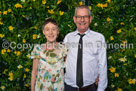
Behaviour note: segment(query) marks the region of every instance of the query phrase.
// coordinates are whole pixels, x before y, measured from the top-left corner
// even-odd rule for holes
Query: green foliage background
[[[76,6],[79,6],[80,0],[63,0],[57,5],[58,0],[46,0],[45,4],[42,3],[42,0],[0,0],[0,51],[1,49],[0,58],[0,82],[1,90],[8,91],[25,91],[30,90],[30,83],[32,64],[32,60],[29,59],[30,48],[25,49],[21,48],[17,48],[17,44],[22,45],[28,43],[32,45],[33,44],[47,42],[42,33],[41,26],[45,19],[50,17],[56,19],[59,24],[60,32],[58,39],[58,41],[62,41],[65,35],[70,32],[74,31],[76,29],[75,25],[73,21],[74,10]],[[136,5],[136,0],[82,0],[85,5],[91,6],[91,10],[93,18],[91,25],[90,23],[90,28],[95,31],[102,33],[105,37],[107,44],[114,44],[114,48],[110,48],[107,46],[108,70],[108,86],[107,90],[114,91],[114,90],[119,91],[135,91],[136,89],[136,46],[136,40],[135,42],[136,36],[136,10],[135,3]],[[134,44],[129,48],[125,46],[124,49],[118,48],[115,44],[122,44],[120,43],[127,44]],[[15,48],[6,48],[6,50],[2,47],[4,43],[8,43],[7,45],[14,41],[16,44],[11,45]],[[22,8],[16,8],[15,6],[18,2],[21,6],[22,4]],[[9,80],[10,76],[9,72],[14,74],[12,76],[13,80]],[[47,11],[52,9],[55,13],[51,14]],[[60,11],[64,12],[64,14],[60,15]],[[17,68],[20,64],[23,68]],[[14,28],[10,30],[9,26]],[[7,14],[3,13],[7,10]],[[23,77],[25,73],[26,77]],[[36,36],[34,39],[34,35]],[[26,42],[22,40],[26,40]]]

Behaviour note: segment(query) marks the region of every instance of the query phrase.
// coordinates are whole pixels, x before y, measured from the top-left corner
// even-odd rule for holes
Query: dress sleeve
[[[30,57],[31,59],[40,58],[40,52],[41,48],[40,50],[40,45],[35,45],[31,53]]]
[[[68,52],[68,50],[66,46],[67,45],[63,45],[63,57],[66,57]]]

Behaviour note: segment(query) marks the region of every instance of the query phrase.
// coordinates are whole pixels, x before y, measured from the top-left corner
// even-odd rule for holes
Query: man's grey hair
[[[83,8],[88,9],[89,16],[91,16],[91,12],[88,6],[84,5],[82,5],[75,8],[75,14],[74,14],[76,17],[76,13],[78,9],[85,9]]]

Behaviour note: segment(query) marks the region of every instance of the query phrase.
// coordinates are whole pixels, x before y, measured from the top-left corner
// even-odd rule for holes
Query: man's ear
[[[74,23],[76,23],[76,18],[77,17],[73,16]]]
[[[90,16],[89,20],[90,18],[90,24],[92,20],[92,16]]]

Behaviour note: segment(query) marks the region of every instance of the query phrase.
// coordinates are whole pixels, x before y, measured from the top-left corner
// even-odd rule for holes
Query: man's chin
[[[88,30],[86,29],[78,29],[79,32],[86,32]]]

